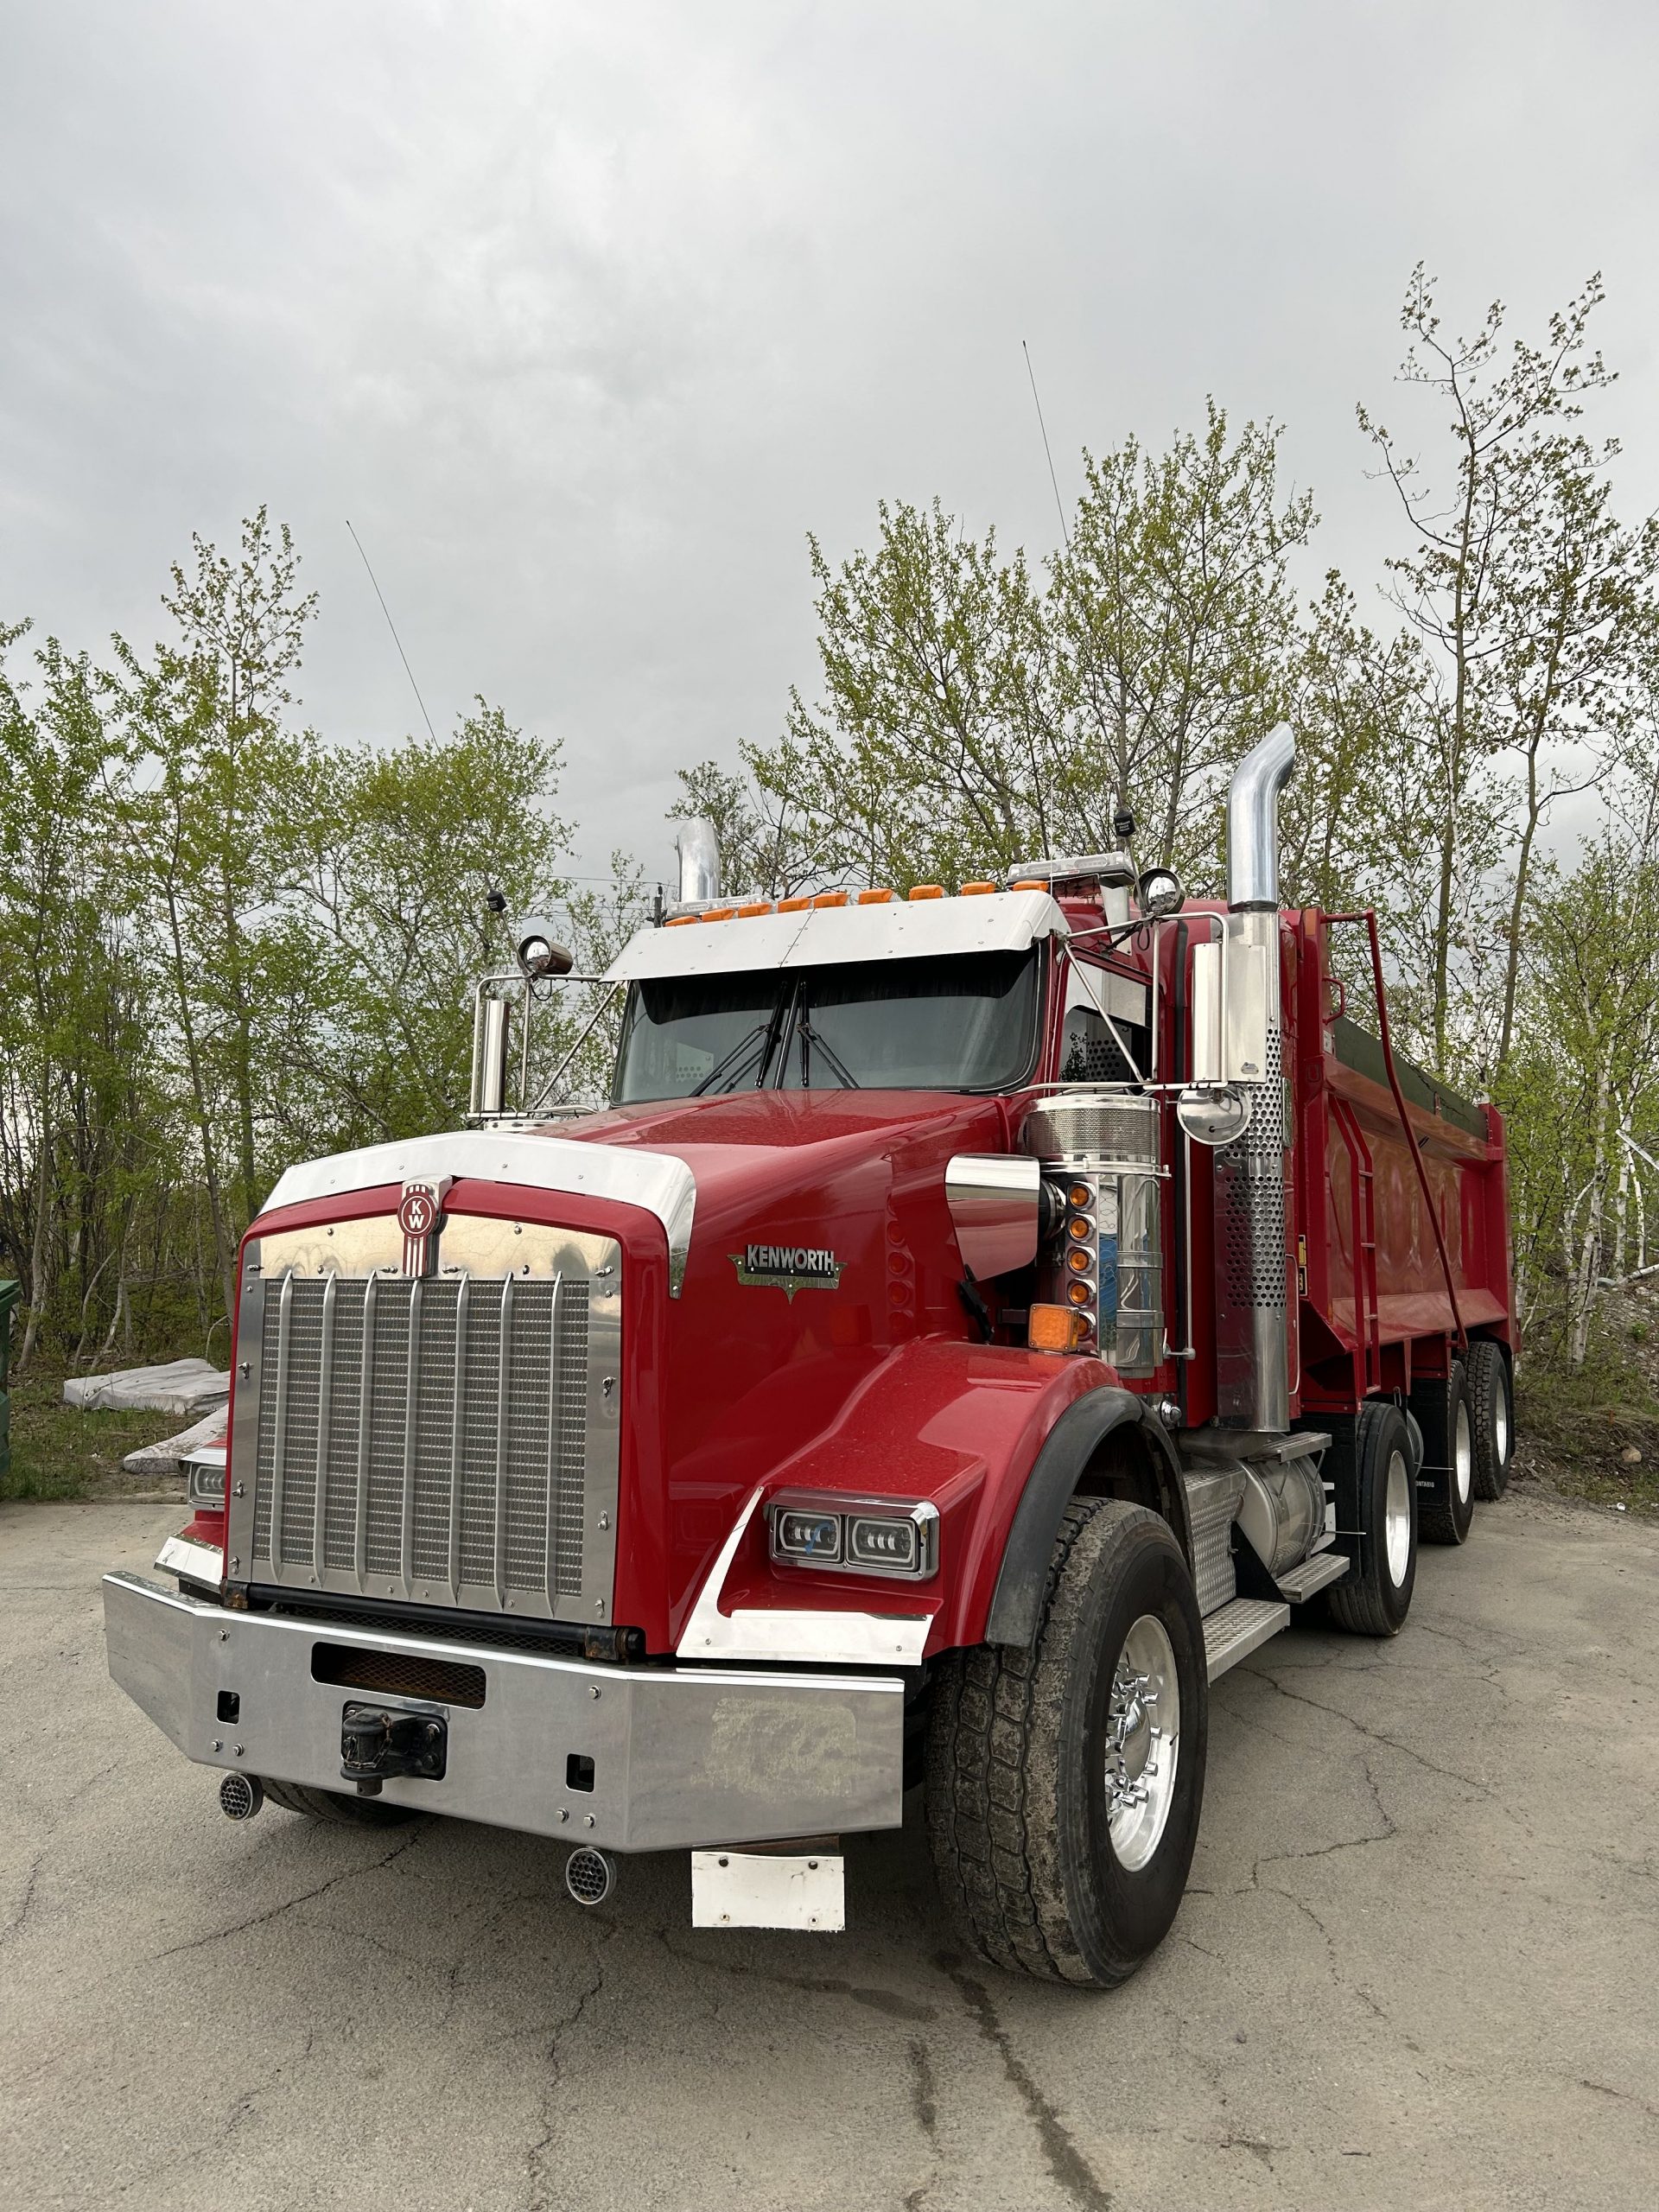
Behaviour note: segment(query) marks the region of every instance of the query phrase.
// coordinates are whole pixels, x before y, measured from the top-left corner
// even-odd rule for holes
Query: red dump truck
[[[561,1839],[571,1895],[596,1903],[630,1852],[688,1850],[698,1924],[841,1927],[844,1837],[898,1825],[918,1784],[945,1907],[989,1960],[1072,1984],[1114,1985],[1154,1948],[1179,1909],[1201,1813],[1210,1682],[1305,1611],[1359,1635],[1391,1636],[1407,1622],[1420,1539],[1461,1543],[1477,1498],[1501,1493],[1510,1453],[1512,1312],[1503,1126],[1351,1022],[1332,960],[1340,931],[1367,931],[1382,1007],[1374,924],[1279,906],[1274,808],[1295,753],[1282,729],[1249,755],[1230,787],[1229,899],[1205,903],[1120,853],[1033,861],[1000,883],[722,901],[704,837],[683,837],[680,905],[629,943],[604,981],[621,1014],[610,1103],[581,1113],[507,1096],[510,1033],[559,989],[569,957],[527,926],[515,976],[480,986],[471,1125],[297,1166],[283,1176],[242,1245],[228,1452],[191,1468],[193,1517],[146,1577],[105,1578],[111,1671],[188,1758],[219,1770],[223,1809],[374,1822],[441,1813]]]

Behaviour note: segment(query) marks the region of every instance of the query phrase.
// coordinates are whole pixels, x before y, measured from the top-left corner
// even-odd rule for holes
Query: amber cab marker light
[[[737,910],[739,918],[753,918],[770,914],[772,911],[772,901],[760,901],[741,905]]]
[[[992,881],[976,880],[965,883],[961,887],[961,895],[980,895],[995,894],[998,887]]]
[[[908,900],[913,902],[943,898],[945,894],[942,885],[918,885],[911,888],[907,894]]]
[[[801,912],[809,910],[814,903],[810,896],[800,895],[780,899],[777,906],[777,911],[779,914]]]
[[[890,887],[875,887],[859,891],[857,894],[857,905],[865,906],[892,902],[894,894]]]
[[[1010,887],[1014,892],[1046,891],[1050,887],[1047,882],[1042,879],[1027,878],[1014,882]]]
[[[812,907],[820,909],[845,907],[849,903],[849,893],[843,890],[817,894],[811,900]]]
[[[1028,1345],[1033,1350],[1067,1353],[1079,1348],[1088,1331],[1084,1316],[1066,1306],[1049,1304],[1033,1304],[1028,1312]]]
[[[694,924],[698,918],[696,915],[687,914],[670,918],[664,925],[670,927],[683,926]]]
[[[734,918],[736,910],[731,907],[710,909],[703,912],[700,918],[702,922],[707,923],[721,922]]]

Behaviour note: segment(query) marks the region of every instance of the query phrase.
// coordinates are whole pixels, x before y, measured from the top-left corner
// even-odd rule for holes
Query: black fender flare
[[[1010,1529],[987,1618],[985,1642],[1025,1648],[1035,1641],[1043,1596],[1063,1516],[1090,1461],[1107,1437],[1125,1426],[1133,1426],[1147,1454],[1158,1494],[1157,1508],[1169,1522],[1190,1565],[1192,1553],[1185,1490],[1174,1448],[1166,1431],[1142,1398],[1126,1389],[1108,1385],[1072,1402],[1054,1422],[1032,1466]]]

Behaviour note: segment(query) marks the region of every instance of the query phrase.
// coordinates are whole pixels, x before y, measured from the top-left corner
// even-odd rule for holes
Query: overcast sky
[[[1598,336],[1623,378],[1595,419],[1625,439],[1620,502],[1630,513],[1659,504],[1659,10],[1653,0],[1004,0],[998,5],[680,0],[679,4],[305,0],[0,0],[0,610],[96,650],[116,627],[149,643],[162,628],[156,595],[194,529],[225,543],[261,500],[292,524],[322,605],[302,680],[305,715],[331,737],[387,741],[418,715],[344,523],[362,534],[439,729],[479,690],[567,749],[566,810],[579,820],[578,866],[599,871],[614,842],[667,870],[675,766],[777,734],[790,683],[814,683],[807,530],[838,556],[869,537],[877,499],[933,495],[1041,555],[1058,531],[1020,349],[1030,341],[1064,492],[1076,491],[1077,452],[1194,423],[1210,391],[1235,412],[1283,418],[1287,465],[1325,515],[1316,552],[1370,591],[1394,523],[1352,420],[1360,397],[1402,432],[1436,428],[1391,389],[1402,285],[1420,256],[1440,273],[1447,321],[1471,327],[1496,294],[1529,327],[1599,266],[1610,289]]]

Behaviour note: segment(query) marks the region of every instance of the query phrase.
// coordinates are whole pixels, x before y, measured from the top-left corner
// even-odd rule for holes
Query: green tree
[[[1053,563],[1046,610],[1062,673],[1065,739],[1055,779],[1060,849],[1109,849],[1114,807],[1126,804],[1144,827],[1152,858],[1194,873],[1216,863],[1217,804],[1231,765],[1288,710],[1300,644],[1297,605],[1287,570],[1292,551],[1306,545],[1317,522],[1310,494],[1281,494],[1279,481],[1280,425],[1248,423],[1232,437],[1225,412],[1211,400],[1202,435],[1181,434],[1164,454],[1147,454],[1134,438],[1099,461],[1084,454],[1085,482],[1065,550]]]

